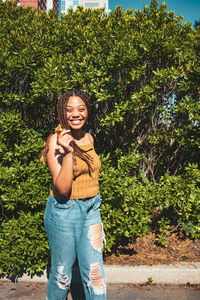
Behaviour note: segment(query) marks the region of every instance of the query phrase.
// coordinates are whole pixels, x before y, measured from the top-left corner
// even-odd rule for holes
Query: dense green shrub
[[[200,171],[196,165],[189,165],[185,170],[184,176],[174,176],[166,173],[158,182],[149,182],[142,172],[139,177],[135,176],[135,172],[140,158],[137,154],[136,156],[121,156],[118,161],[117,168],[113,167],[111,160],[107,157],[102,157],[103,166],[100,176],[101,195],[103,199],[102,210],[102,216],[107,238],[106,250],[110,252],[113,247],[116,248],[129,238],[134,238],[141,237],[153,231],[156,233],[157,242],[162,245],[166,245],[166,236],[172,232],[182,230],[188,233],[193,238],[200,238],[200,228],[199,224],[200,212]]]
[[[89,126],[96,138],[96,146],[99,152],[104,154],[111,153],[113,158],[116,148],[122,148],[125,155],[129,150],[133,153],[138,151],[142,156],[140,166],[149,180],[158,180],[167,170],[172,174],[182,173],[185,166],[185,161],[195,163],[199,161],[199,93],[200,71],[199,46],[200,34],[199,26],[195,31],[190,24],[182,22],[182,17],[176,16],[174,12],[168,12],[164,3],[158,6],[158,0],[152,0],[149,7],[145,6],[143,11],[137,10],[127,10],[124,14],[121,7],[107,15],[102,9],[92,10],[79,7],[76,11],[70,10],[67,15],[63,15],[61,23],[53,10],[48,13],[42,12],[37,16],[33,10],[15,6],[12,2],[0,3],[0,17],[1,21],[0,34],[2,42],[0,46],[0,75],[1,79],[0,90],[1,109],[17,109],[20,113],[23,120],[28,120],[29,126],[37,130],[43,129],[42,133],[45,138],[57,122],[55,110],[57,95],[64,90],[74,88],[81,88],[90,94],[92,103],[92,113]]]
[[[0,113],[0,202],[1,206],[0,271],[12,276],[26,272],[30,274],[41,272],[45,267],[48,255],[48,247],[43,225],[43,215],[46,201],[51,183],[51,178],[47,166],[40,163],[39,159],[44,140],[57,124],[56,103],[58,94],[65,90],[79,88],[89,93],[91,98],[92,112],[87,129],[91,129],[95,138],[97,152],[101,154],[102,166],[100,177],[101,194],[103,199],[102,214],[107,238],[106,251],[112,251],[126,240],[143,236],[154,229],[158,243],[166,245],[166,235],[175,230],[181,229],[189,233],[192,238],[199,238],[199,164],[200,150],[199,130],[200,114],[199,90],[200,74],[200,59],[199,54],[200,26],[194,30],[190,24],[182,22],[182,17],[175,16],[174,12],[168,12],[164,3],[158,6],[158,0],[153,0],[142,10],[127,10],[124,14],[121,7],[106,15],[102,9],[92,10],[79,7],[76,11],[70,10],[67,15],[63,15],[61,22],[54,12],[35,14],[34,10],[17,6],[11,2],[0,3]]]
[[[26,272],[30,274],[41,272],[45,268],[47,260],[48,246],[46,236],[44,232],[43,221],[44,208],[51,183],[51,178],[48,169],[39,160],[39,154],[43,146],[43,140],[40,134],[34,130],[27,128],[16,111],[2,113],[0,121],[0,155],[1,159],[0,168],[0,181],[1,223],[0,246],[0,273],[6,272],[9,277]]]

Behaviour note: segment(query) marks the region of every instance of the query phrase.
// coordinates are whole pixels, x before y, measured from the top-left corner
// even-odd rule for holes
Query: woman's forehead
[[[86,106],[84,101],[78,96],[72,96],[70,97],[69,98],[67,102],[66,105],[67,106],[73,107]]]

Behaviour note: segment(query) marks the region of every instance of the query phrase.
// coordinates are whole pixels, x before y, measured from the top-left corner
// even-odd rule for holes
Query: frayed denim
[[[104,274],[102,252],[103,247],[104,233],[100,213],[101,198],[99,194],[94,197],[86,199],[71,200],[61,199],[56,199],[50,195],[48,199],[44,217],[44,224],[48,238],[51,257],[51,268],[48,282],[47,295],[47,300],[64,300],[69,290],[72,276],[72,267],[75,261],[76,257],[78,258],[79,266],[85,294],[87,300],[106,300],[106,288]]]

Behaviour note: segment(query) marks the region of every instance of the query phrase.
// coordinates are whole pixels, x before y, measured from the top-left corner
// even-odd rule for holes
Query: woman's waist
[[[49,194],[53,197],[57,199],[74,200],[80,199],[83,200],[87,200],[93,197],[94,197],[99,194],[99,187],[95,188],[91,191],[86,193],[87,192],[82,191],[76,192],[72,190],[68,195],[63,195],[59,194],[55,187],[52,187]]]

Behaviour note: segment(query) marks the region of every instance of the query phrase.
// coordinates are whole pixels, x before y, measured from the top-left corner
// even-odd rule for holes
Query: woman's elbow
[[[54,187],[55,187],[59,195],[67,197],[70,193],[71,191],[71,185],[61,184],[59,182],[55,181],[54,183]]]
[[[70,193],[71,193],[71,189],[57,188],[59,187],[54,186],[56,189],[57,194],[60,196],[65,197],[69,197]]]

